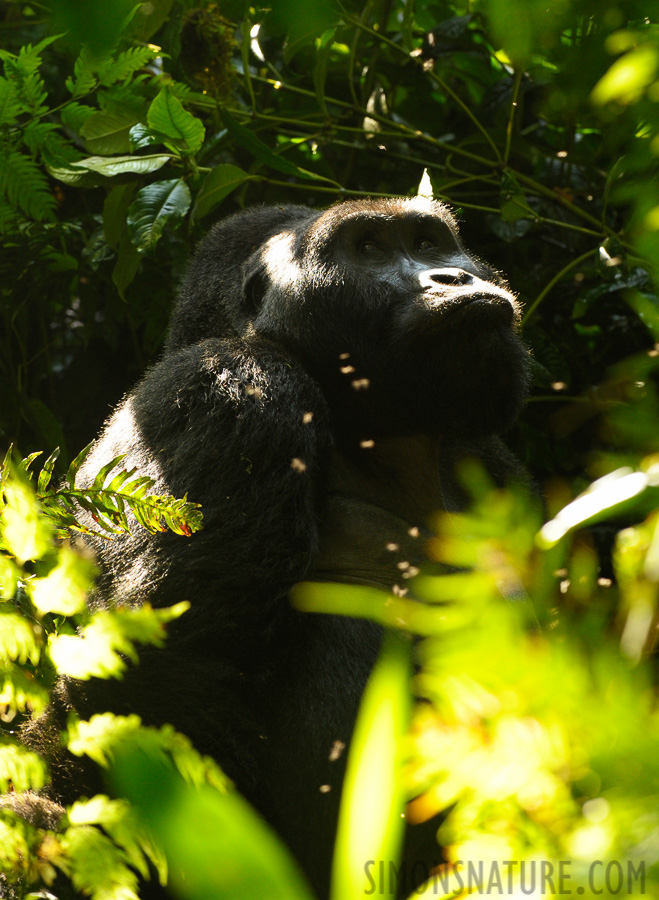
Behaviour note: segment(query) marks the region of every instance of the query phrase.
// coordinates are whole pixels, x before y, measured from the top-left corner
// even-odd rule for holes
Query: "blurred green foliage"
[[[196,528],[198,512],[174,498],[151,498],[138,473],[100,472],[95,496],[75,496],[75,459],[66,486],[53,492],[49,481],[97,431],[108,410],[159,352],[178,276],[196,239],[213,221],[247,204],[297,202],[322,205],[344,196],[413,194],[425,169],[434,193],[457,208],[467,244],[505,273],[525,304],[524,337],[533,351],[534,393],[511,442],[545,491],[548,521],[543,524],[534,501],[517,493],[492,491],[473,470],[464,475],[476,501],[468,514],[439,518],[430,557],[461,570],[437,576],[431,566],[399,596],[339,586],[302,585],[294,597],[301,608],[372,617],[388,628],[391,640],[364,699],[346,792],[332,888],[337,899],[396,893],[399,828],[382,824],[446,813],[439,835],[447,864],[427,889],[430,896],[461,894],[473,863],[474,889],[486,890],[496,864],[510,861],[510,891],[526,893],[522,864],[562,864],[568,879],[554,894],[659,896],[659,779],[655,644],[659,585],[658,318],[659,220],[659,4],[645,0],[346,0],[315,3],[169,0],[37,4],[0,0],[0,436],[27,451],[60,445],[60,460],[50,457],[34,490],[26,465],[3,469],[0,567],[0,705],[7,727],[0,742],[1,788],[38,791],[49,777],[42,760],[13,741],[14,723],[42,711],[57,672],[83,677],[118,676],[138,643],[162,643],[170,610],[89,614],[83,603],[94,572],[71,548],[52,543],[57,528],[76,527],[76,502],[97,513],[101,527],[126,527],[125,508],[142,509],[143,525]],[[256,896],[265,881],[273,896],[308,897],[308,891],[282,849],[227,786],[212,763],[197,756],[182,736],[140,728],[138,720],[101,716],[69,726],[68,748],[110,768],[113,781],[132,802],[95,797],[69,808],[58,831],[33,827],[0,808],[0,867],[28,891],[61,871],[92,897],[135,897],[139,875],[167,878],[166,855],[182,896]],[[415,667],[413,724],[406,729],[406,666],[412,649]],[[166,809],[142,789],[148,776],[166,786]],[[621,892],[606,876],[608,860],[630,876]],[[220,864],[208,872],[202,854],[209,845]],[[200,877],[186,887],[176,879],[188,868]]]

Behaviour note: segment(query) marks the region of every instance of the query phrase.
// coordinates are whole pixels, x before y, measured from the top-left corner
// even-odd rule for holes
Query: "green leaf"
[[[14,208],[20,209],[28,216],[39,221],[52,220],[56,202],[54,197],[50,192],[47,180],[41,169],[32,158],[16,150],[5,150],[0,156],[0,196],[4,196]]]
[[[127,666],[126,659],[137,662],[136,643],[163,646],[166,635],[165,625],[189,610],[189,603],[182,602],[166,609],[153,609],[148,603],[137,609],[119,608],[115,610],[106,610],[96,613],[90,623],[82,629],[80,635],[51,635],[49,641],[50,655],[59,673],[87,681],[91,677],[121,677]]]
[[[44,762],[38,754],[29,750],[22,746],[14,743],[0,743],[0,791],[6,792],[12,789],[16,791],[39,790],[44,786],[47,780],[47,770]]]
[[[170,880],[173,890],[190,900],[247,900],[267,896],[269,900],[311,900],[312,895],[299,870],[287,851],[263,820],[240,795],[234,792],[221,793],[204,783],[196,788],[186,783],[158,749],[145,747],[136,733],[134,740],[127,739],[116,749],[110,773],[115,792],[126,795],[167,855],[171,868]]]
[[[38,663],[40,656],[40,645],[35,632],[35,626],[21,615],[15,612],[1,611],[0,616],[0,657],[23,665],[29,661],[33,666]]]
[[[4,77],[0,77],[0,126],[14,123],[19,115],[24,110],[18,98],[15,85]]]
[[[125,855],[107,835],[97,828],[86,826],[74,826],[67,829],[59,841],[71,872],[71,879],[76,890],[87,896],[91,896],[92,900],[105,900],[111,898],[122,898],[122,900],[139,900],[138,889],[138,873],[127,865]]]
[[[117,258],[112,274],[112,281],[116,288],[122,300],[126,300],[125,291],[133,281],[139,269],[141,260],[141,256],[126,232],[126,237],[121,240],[118,251]]]
[[[38,477],[37,494],[45,492],[50,482],[56,461],[60,454],[60,450],[58,446],[51,454],[46,461]]]
[[[127,235],[126,218],[129,206],[133,199],[137,184],[135,181],[111,188],[106,197],[103,208],[103,226],[106,243],[114,250],[118,250],[122,238]]]
[[[223,164],[215,167],[205,178],[197,195],[193,215],[194,220],[201,219],[213,210],[234,190],[252,177],[238,167],[230,164]]]
[[[96,570],[93,564],[87,559],[64,545],[59,551],[56,564],[46,576],[33,579],[28,586],[28,592],[35,606],[42,616],[52,612],[64,615],[73,615],[81,612],[85,609],[87,596],[92,586]]]
[[[398,632],[387,631],[380,657],[372,673],[363,697],[351,745],[342,798],[333,864],[331,900],[345,900],[362,897],[370,891],[373,876],[365,873],[365,860],[395,861],[399,858],[404,822],[402,815],[405,800],[402,775],[403,739],[407,729],[410,707],[410,654],[411,642],[409,636]],[[385,882],[378,886],[378,896],[390,895],[390,880],[385,876]]]
[[[183,179],[174,179],[154,183],[146,186],[139,191],[135,200],[129,208],[127,220],[129,232],[134,245],[142,252],[152,249],[159,239],[168,221],[175,222],[186,214],[191,204],[191,196],[189,188]]]
[[[299,178],[327,181],[331,180],[312,172],[300,168],[296,164],[284,157],[275,153],[250,130],[239,124],[225,109],[221,113],[222,120],[229,133],[237,143],[249,151],[255,159],[270,168],[285,174],[298,176]]]
[[[103,829],[124,852],[130,865],[146,879],[150,878],[148,861],[152,862],[161,876],[161,883],[165,883],[167,869],[166,862],[162,854],[155,846],[127,800],[111,799],[104,795],[99,794],[88,800],[78,800],[67,811],[67,817],[72,826],[100,825]]]
[[[18,666],[0,661],[0,703],[7,708],[6,715],[17,712],[23,712],[27,710],[37,714],[45,708],[50,700],[49,692],[37,682],[31,673]]]
[[[142,175],[148,174],[161,168],[171,160],[177,158],[170,154],[156,154],[141,156],[116,156],[112,157],[94,156],[77,161],[65,167],[58,167],[46,166],[49,173],[53,177],[65,183],[79,187],[97,187],[106,183],[106,179],[119,176]]]
[[[52,531],[49,523],[42,513],[30,484],[22,478],[11,475],[3,487],[6,503],[3,512],[2,544],[21,563],[30,560],[39,560],[48,553],[51,548]]]
[[[156,56],[157,51],[148,46],[132,47],[120,54],[116,59],[107,61],[100,67],[98,77],[100,83],[105,86],[109,86],[118,81],[126,80],[135,72],[144,66]]]
[[[134,151],[145,147],[165,143],[166,137],[151,130],[139,122],[131,128],[129,134],[130,149]]]
[[[111,110],[100,111],[86,119],[79,132],[84,139],[87,147],[90,152],[101,155],[129,152],[131,148],[129,136],[130,129],[139,121],[139,114],[133,106],[121,106],[115,103]]]
[[[80,97],[89,93],[94,89],[97,83],[96,73],[104,58],[99,56],[91,51],[87,45],[83,45],[81,52],[74,65],[74,76],[67,78],[65,83],[67,88],[74,98]]]
[[[90,442],[80,452],[71,463],[67,472],[66,478],[69,485],[72,490],[75,488],[75,482],[78,471],[88,456],[94,446],[94,442]]]
[[[205,128],[200,120],[184,109],[183,105],[168,88],[163,88],[152,102],[147,113],[147,122],[150,128],[166,136],[174,148],[183,152],[196,153],[202,146],[205,134]]]
[[[647,87],[654,81],[659,65],[659,48],[653,43],[647,42],[639,45],[615,61],[595,86],[591,94],[592,101],[597,105],[602,105],[613,101],[623,104],[629,104],[638,101]]]
[[[74,101],[69,101],[63,108],[60,114],[61,118],[62,124],[76,133],[80,133],[80,130],[87,119],[97,114],[98,111],[91,107]]]
[[[161,168],[175,157],[170,154],[154,154],[137,157],[133,156],[120,156],[110,157],[94,156],[84,159],[72,164],[72,168],[79,168],[98,173],[106,177],[114,177],[121,174],[130,173],[143,175],[151,173]]]

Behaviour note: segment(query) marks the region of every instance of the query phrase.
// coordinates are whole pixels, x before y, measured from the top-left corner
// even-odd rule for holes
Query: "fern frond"
[[[4,69],[7,80],[13,84],[17,97],[26,109],[36,115],[46,109],[45,102],[47,98],[47,94],[44,89],[44,84],[38,70],[41,63],[40,51],[43,47],[44,41],[35,47],[29,45],[23,46],[17,55],[5,52],[1,54],[4,61]]]
[[[4,77],[0,77],[0,126],[14,123],[23,110],[15,85],[10,81]]]
[[[106,537],[130,530],[129,512],[142,527],[153,533],[169,530],[188,536],[202,527],[202,515],[199,504],[189,502],[186,497],[180,499],[148,493],[155,481],[146,475],[137,475],[135,468],[116,471],[124,456],[117,456],[100,469],[90,487],[82,489],[75,487],[75,477],[80,466],[90,451],[88,446],[72,463],[67,476],[67,482],[57,490],[48,490],[54,459],[50,456],[39,479],[38,497],[47,514],[62,533],[67,529]],[[81,520],[80,509],[87,512],[99,530],[89,525],[88,520]]]
[[[97,86],[97,74],[99,67],[105,62],[90,51],[88,47],[84,46],[74,65],[74,75],[66,80],[66,86],[74,98],[82,96],[91,92]]]
[[[22,211],[31,218],[38,220],[52,219],[52,214],[57,202],[49,190],[47,179],[35,161],[19,151],[4,149],[0,154],[0,197],[6,198],[11,206]]]
[[[101,66],[98,76],[99,82],[105,86],[109,86],[119,81],[124,81],[156,56],[156,51],[148,47],[133,47],[120,54],[116,59],[108,61]]]
[[[76,101],[71,101],[64,106],[61,112],[61,120],[63,125],[78,134],[82,126],[86,120],[98,111],[92,107],[81,104]]]

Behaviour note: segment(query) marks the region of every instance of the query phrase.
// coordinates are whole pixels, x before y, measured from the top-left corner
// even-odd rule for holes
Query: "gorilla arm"
[[[80,485],[89,484],[100,467],[122,451],[127,454],[122,465],[157,479],[153,493],[185,494],[203,505],[204,529],[187,538],[168,532],[152,535],[136,525],[131,533],[112,540],[89,538],[102,570],[91,605],[97,608],[118,604],[166,606],[188,599],[191,609],[169,626],[166,651],[144,646],[138,665],[129,667],[123,680],[61,681],[49,713],[30,728],[27,743],[52,750],[71,707],[84,719],[103,709],[124,715],[137,712],[148,725],[169,722],[192,739],[198,749],[217,758],[244,789],[249,784],[258,729],[259,694],[268,675],[268,646],[281,632],[280,620],[288,614],[288,589],[305,576],[317,546],[317,489],[327,442],[325,405],[314,383],[280,351],[264,340],[208,340],[173,353],[152,369],[112,417],[77,478]],[[85,789],[99,789],[89,774],[81,777],[79,761],[59,760],[54,765],[54,795],[66,802]]]

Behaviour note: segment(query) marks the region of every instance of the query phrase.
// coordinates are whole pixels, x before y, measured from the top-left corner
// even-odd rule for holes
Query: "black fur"
[[[188,539],[168,533],[152,536],[140,529],[111,543],[91,541],[104,570],[91,602],[168,605],[187,598],[192,609],[172,626],[165,650],[147,649],[123,681],[60,682],[52,708],[30,731],[25,740],[53,755],[57,731],[71,706],[84,717],[101,710],[139,713],[147,724],[170,722],[193,739],[197,749],[216,758],[238,786],[287,841],[321,896],[326,894],[345,755],[329,761],[335,740],[348,744],[361,693],[379,648],[380,630],[366,621],[297,613],[286,598],[294,584],[308,578],[374,584],[389,590],[400,580],[399,560],[420,561],[422,540],[409,535],[414,525],[423,531],[433,510],[461,504],[453,467],[466,452],[479,454],[499,482],[517,471],[496,436],[514,421],[527,389],[527,354],[517,335],[518,305],[500,278],[462,247],[455,222],[444,205],[418,199],[343,203],[321,212],[298,206],[250,209],[219,223],[202,242],[185,276],[163,357],[112,416],[79,477],[81,484],[117,453],[156,481],[156,491],[188,496],[204,505],[205,529]],[[54,798],[63,803],[97,787],[78,762],[60,757],[54,767]]]

